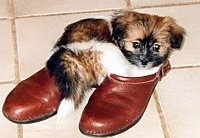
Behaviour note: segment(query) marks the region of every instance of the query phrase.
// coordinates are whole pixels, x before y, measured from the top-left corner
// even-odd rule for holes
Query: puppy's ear
[[[184,33],[185,35],[184,31],[176,30],[178,28],[172,30],[174,31],[171,31],[171,41],[170,39],[171,43],[171,47],[175,49],[180,49],[182,45],[184,38]]]
[[[169,30],[170,36],[171,48],[178,49],[180,49],[182,45],[184,38],[185,32],[184,28],[183,28],[177,24],[176,23],[174,19],[170,17],[166,17],[169,23],[170,23],[169,28],[170,28]]]
[[[119,41],[122,40],[125,36],[125,29],[126,29],[125,25],[115,24],[112,25],[113,29],[112,33],[112,37],[115,41]]]

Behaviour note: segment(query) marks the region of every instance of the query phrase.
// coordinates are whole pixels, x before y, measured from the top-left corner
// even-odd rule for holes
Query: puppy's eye
[[[156,43],[153,45],[153,50],[157,52],[159,51],[160,47],[160,45]]]
[[[140,43],[138,42],[133,42],[133,47],[136,49],[140,47]]]

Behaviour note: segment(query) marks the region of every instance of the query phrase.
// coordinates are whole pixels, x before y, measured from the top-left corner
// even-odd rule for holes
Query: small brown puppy
[[[173,49],[180,49],[184,36],[185,32],[183,28],[176,24],[174,19],[170,17],[162,17],[154,15],[144,14],[131,11],[121,11],[114,14],[110,20],[93,18],[81,20],[67,26],[65,31],[54,47],[54,52],[47,62],[47,67],[51,75],[55,77],[56,82],[62,92],[63,98],[58,110],[58,116],[62,117],[72,111],[80,104],[84,96],[85,92],[93,86],[100,84],[106,75],[108,75],[112,73],[123,76],[143,76],[154,73],[158,70],[160,65],[167,60]]]

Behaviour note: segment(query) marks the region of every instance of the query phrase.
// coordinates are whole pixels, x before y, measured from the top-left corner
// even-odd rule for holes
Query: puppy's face
[[[145,68],[149,68],[157,66],[164,62],[168,57],[173,49],[180,49],[183,39],[184,29],[175,23],[174,19],[170,17],[163,17],[152,15],[138,13],[134,12],[127,11],[115,16],[112,22],[113,32],[112,36],[115,42],[120,48],[122,52],[129,61],[133,64],[139,67]]]

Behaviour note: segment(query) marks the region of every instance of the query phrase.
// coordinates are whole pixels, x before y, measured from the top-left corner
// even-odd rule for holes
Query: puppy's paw
[[[74,101],[73,100],[68,98],[64,98],[61,102],[58,109],[57,116],[57,120],[59,121],[66,117],[66,116],[74,113]]]

